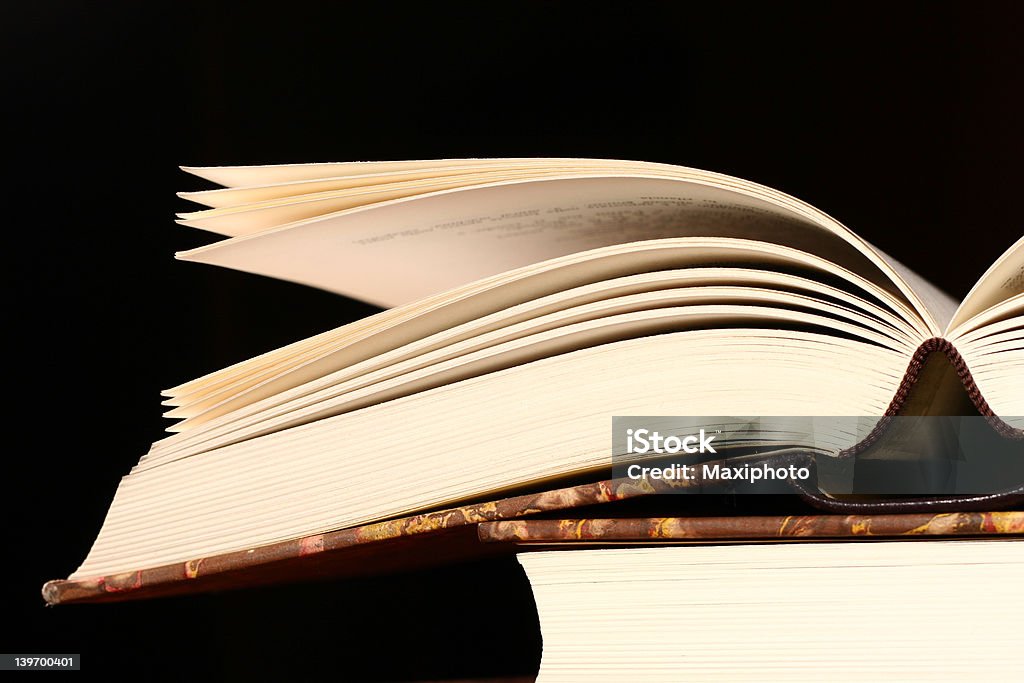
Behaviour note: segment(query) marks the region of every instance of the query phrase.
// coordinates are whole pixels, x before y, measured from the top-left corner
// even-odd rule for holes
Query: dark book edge
[[[343,577],[410,569],[418,559],[426,566],[460,558],[464,552],[476,556],[483,550],[477,541],[473,527],[476,523],[609,502],[646,493],[642,490],[615,492],[610,481],[592,483],[445,509],[228,553],[124,573],[83,579],[49,581],[42,587],[43,599],[51,605],[79,602],[104,602],[259,585],[285,579],[314,578],[325,575]],[[427,552],[419,553],[410,552],[424,538],[428,539]],[[348,567],[336,567],[334,560],[339,556]],[[360,556],[366,547],[374,550],[365,557]]]
[[[513,520],[485,522],[477,526],[478,539],[485,543],[543,544],[570,545],[574,543],[668,543],[736,540],[817,541],[832,539],[872,539],[922,537],[936,538],[977,537],[1011,537],[1024,535],[1024,511],[993,511],[989,512],[925,513],[863,515],[807,515],[723,517],[674,517]]]

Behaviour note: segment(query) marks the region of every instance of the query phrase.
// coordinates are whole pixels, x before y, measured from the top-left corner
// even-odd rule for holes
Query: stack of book
[[[124,600],[319,578],[402,571],[493,554],[517,553],[535,591],[544,640],[541,681],[749,678],[1006,677],[1024,667],[1011,616],[1024,608],[1022,480],[1012,467],[998,490],[926,498],[835,495],[805,482],[788,482],[804,509],[799,515],[709,516],[687,514],[693,498],[680,490],[717,491],[723,475],[629,481],[613,474],[612,416],[877,416],[869,441],[884,448],[886,419],[904,415],[974,415],[1024,463],[1024,237],[1006,250],[959,304],[816,208],[769,188],[728,176],[663,164],[583,159],[474,159],[184,169],[224,187],[181,195],[208,208],[181,215],[180,223],[228,237],[177,257],[305,284],[384,306],[384,311],[166,390],[167,416],[178,420],[122,480],[96,542],[77,572],[42,589],[48,603]],[[851,450],[790,430],[765,430],[754,445],[759,457],[845,457]],[[751,441],[731,453],[728,435],[749,425],[718,420],[717,464],[750,455]]]

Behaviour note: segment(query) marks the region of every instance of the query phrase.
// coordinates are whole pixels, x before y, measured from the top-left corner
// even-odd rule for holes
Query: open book
[[[181,223],[229,237],[177,257],[298,282],[389,307],[385,311],[174,387],[166,392],[167,416],[179,420],[122,481],[95,545],[73,578],[97,577],[258,547],[602,470],[611,462],[609,430],[612,415],[885,415],[894,405],[916,352],[939,347],[958,361],[975,408],[1002,417],[1004,431],[1019,436],[1024,408],[1024,237],[1005,251],[959,304],[822,212],[780,192],[732,177],[670,165],[579,159],[509,159],[350,163],[184,169],[226,187],[181,195],[209,208],[181,215]],[[954,382],[929,388],[933,406],[956,406],[965,384]]]

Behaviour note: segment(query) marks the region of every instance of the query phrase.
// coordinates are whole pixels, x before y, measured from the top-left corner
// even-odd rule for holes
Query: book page
[[[221,206],[189,217],[188,224],[252,239],[239,249],[237,239],[183,254],[185,258],[294,281],[390,306],[529,263],[610,244],[678,236],[721,236],[763,240],[819,254],[892,290],[913,307],[932,336],[942,333],[936,316],[946,319],[948,303],[944,296],[821,211],[784,193],[741,179],[691,168],[637,161],[537,158],[319,164],[191,170],[224,183],[278,184],[265,204],[213,202]],[[294,273],[268,262],[271,246],[281,260],[316,252],[320,261],[333,257],[348,267],[350,255],[365,266],[367,257],[386,271],[424,275],[421,287],[402,292],[366,279],[361,269],[324,266],[322,272]],[[373,184],[307,194],[303,184],[375,174],[411,173],[419,179],[394,184],[394,192],[377,195]],[[239,197],[256,200],[256,195],[243,186]],[[305,241],[303,249],[279,250]],[[396,208],[404,202],[416,202],[417,206]],[[472,177],[493,179],[479,185]],[[908,279],[922,286],[920,296]],[[359,216],[359,211],[375,211],[373,216]],[[423,263],[410,265],[410,254]],[[477,173],[462,174],[474,166]],[[367,250],[371,240],[380,244]]]
[[[550,164],[538,164],[544,160],[522,159],[501,161],[479,160],[464,160],[462,165],[370,172],[378,162],[359,162],[355,173],[348,173],[352,164],[339,164],[344,167],[334,171],[334,165],[302,165],[297,168],[304,169],[308,166],[326,166],[325,172],[337,172],[343,175],[280,182],[276,181],[255,185],[250,184],[236,185],[210,190],[177,193],[179,197],[212,208],[234,207],[245,204],[283,198],[297,198],[316,193],[361,187],[368,187],[391,183],[437,179],[451,179],[457,176],[476,175],[485,175],[490,173],[529,170],[551,173],[565,170],[564,166],[554,167]],[[609,163],[602,160],[581,160],[581,167],[609,169]],[[223,172],[232,173],[231,167],[206,169],[215,176],[220,177]],[[279,180],[277,171],[272,171],[268,178]],[[254,167],[258,169],[268,168],[275,169],[280,167]],[[258,175],[249,180],[260,180]],[[238,167],[249,171],[251,167]]]
[[[625,340],[546,358],[220,448],[214,455],[181,458],[124,477],[91,554],[73,576],[80,578],[180,562],[393,517],[406,513],[608,466],[612,454],[608,447],[609,415],[813,415],[881,415],[899,384],[906,364],[905,354],[865,342],[791,329],[685,330]],[[679,363],[687,356],[702,358],[701,364]]]
[[[252,272],[313,286],[392,308],[487,276],[572,253],[628,242],[683,236],[716,236],[765,241],[814,253],[863,276],[905,300],[897,284],[850,239],[817,225],[808,215],[761,197],[702,183],[643,177],[575,177],[533,181],[509,182],[438,193],[354,209],[181,253],[179,258]]]
[[[348,367],[243,407],[221,406],[186,420],[189,433],[158,442],[140,464],[162,460],[169,453],[189,455],[250,437],[258,431],[275,431],[326,417],[541,358],[660,330],[716,326],[766,328],[818,326],[822,332],[832,331],[901,352],[908,358],[917,345],[873,318],[818,298],[775,290],[746,287],[702,287],[698,286],[633,294],[569,308],[447,345],[380,367],[376,358],[364,362],[361,367]],[[256,430],[240,431],[259,422],[264,426]]]
[[[876,247],[877,252],[910,286],[920,299],[922,303],[931,314],[942,329],[946,329],[957,308],[957,302],[947,294],[923,278],[899,261]]]
[[[980,336],[986,336],[995,329],[994,325],[1013,317],[1024,317],[1024,293],[1021,293],[995,304],[957,325],[955,332],[947,337],[950,341],[957,342],[959,351],[959,341],[969,339],[976,332],[980,332]]]
[[[199,404],[213,405],[246,392],[252,399],[254,390],[266,396],[378,355],[421,338],[542,297],[571,298],[571,289],[629,275],[652,274],[673,269],[691,269],[710,266],[733,270],[743,265],[769,271],[802,273],[815,282],[832,283],[863,301],[865,296],[896,314],[892,319],[898,328],[922,340],[929,334],[910,306],[866,279],[814,255],[765,242],[719,238],[686,237],[624,244],[573,254],[492,276],[349,324],[317,337],[311,345],[303,341],[236,365],[168,391],[176,416],[188,417]],[[818,295],[828,291],[828,286],[819,286]]]
[[[989,308],[1024,292],[1024,236],[998,258],[972,289],[956,311],[948,325],[948,336],[955,336],[957,327]]]
[[[545,158],[479,158],[475,159],[456,159],[343,162],[243,166],[197,167],[182,166],[181,170],[226,187],[233,187],[287,183],[366,174],[400,173],[414,171],[425,172],[434,175],[445,175],[452,169],[470,167],[507,167],[521,165],[552,167],[570,167],[581,161],[589,163],[596,160]],[[644,162],[601,160],[619,165],[624,164],[640,165]]]
[[[476,186],[504,181],[529,180],[564,175],[564,170],[546,170],[533,168],[515,170],[505,169],[431,177],[411,180],[405,178],[395,182],[377,182],[371,185],[344,188],[299,195],[290,195],[219,208],[179,213],[179,224],[233,237],[256,234],[261,231],[358,207],[445,190]],[[599,174],[602,169],[594,168],[592,172]]]
[[[726,537],[707,538],[708,545],[673,546],[568,550],[556,545],[525,544],[518,557],[533,587],[543,638],[543,653],[537,683],[675,683],[681,680],[720,681],[1009,681],[1019,679],[1024,667],[1024,652],[1013,624],[1024,602],[1017,583],[1024,570],[1024,544],[997,540],[953,540],[798,543],[722,543],[752,521],[741,517],[721,522]],[[779,535],[789,535],[794,525],[807,540],[828,541],[806,518],[786,517]],[[571,529],[591,538],[617,522],[582,521]],[[855,518],[859,534],[871,534],[884,524],[884,516]],[[699,538],[690,519],[660,520],[667,527],[685,528]],[[946,523],[938,517],[913,531],[936,529]]]

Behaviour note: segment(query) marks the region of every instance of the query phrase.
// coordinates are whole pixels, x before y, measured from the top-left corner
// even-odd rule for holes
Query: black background
[[[641,159],[709,168],[773,186],[818,205],[958,298],[1021,232],[1022,13],[1011,3],[792,4],[755,8],[736,4],[632,3],[619,9],[560,3],[435,6],[278,3],[270,9],[153,0],[145,3],[23,3],[3,9],[4,217],[8,409],[1,480],[4,506],[3,652],[81,652],[91,672],[133,671],[144,678],[307,678],[323,672],[344,680],[430,679],[531,671],[540,650],[530,593],[514,562],[496,562],[423,575],[108,606],[43,607],[38,588],[47,579],[66,576],[83,560],[119,479],[162,432],[158,390],[265,350],[363,316],[373,308],[302,287],[171,259],[173,252],[210,241],[204,234],[172,224],[173,212],[187,208],[173,192],[205,186],[176,170],[179,164],[203,165],[480,156],[578,156]]]

